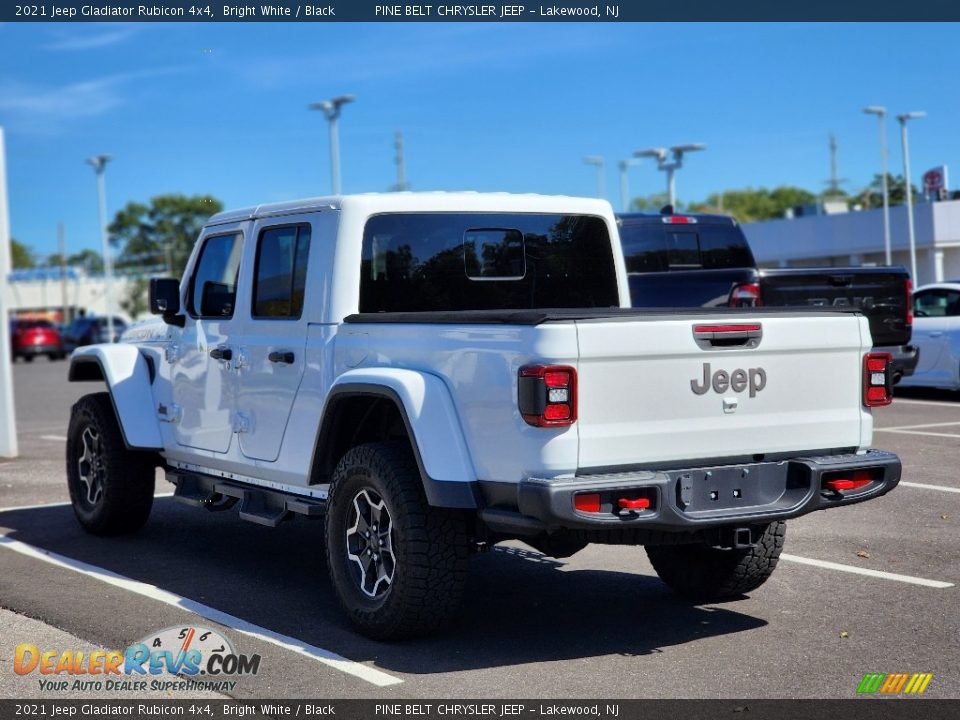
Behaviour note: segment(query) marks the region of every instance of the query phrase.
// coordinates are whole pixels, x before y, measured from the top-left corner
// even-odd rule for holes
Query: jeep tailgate
[[[872,418],[862,405],[863,354],[871,344],[867,319],[855,313],[783,313],[738,314],[734,317],[712,314],[635,318],[577,320],[579,350],[578,387],[579,469],[612,468],[688,461],[702,465],[704,460],[861,447],[872,434]]]

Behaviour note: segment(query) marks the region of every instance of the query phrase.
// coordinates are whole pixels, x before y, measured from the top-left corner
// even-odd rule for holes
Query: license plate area
[[[691,516],[707,518],[715,516],[732,515],[770,509],[787,508],[797,505],[809,494],[811,480],[808,473],[788,462],[777,462],[668,471],[675,494],[675,502],[679,511]]]

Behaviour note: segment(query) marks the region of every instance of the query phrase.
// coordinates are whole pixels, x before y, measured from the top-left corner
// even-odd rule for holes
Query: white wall
[[[60,309],[64,303],[60,279],[52,280],[9,282],[3,283],[7,308],[12,314],[20,310],[45,308]],[[66,280],[67,292],[67,305],[79,308],[85,308],[88,314],[106,315],[105,284],[102,278],[84,278]],[[119,306],[119,301],[126,296],[131,280],[119,277],[113,281],[113,294],[114,314],[129,319]]]
[[[841,214],[804,217],[744,224],[743,228],[759,264],[769,267],[779,266],[885,264],[882,209]],[[918,285],[936,281],[933,249],[944,251],[944,276],[960,278],[960,200],[935,203],[914,204],[914,222],[917,253]],[[909,245],[906,206],[890,207],[890,228],[893,263],[910,268]]]

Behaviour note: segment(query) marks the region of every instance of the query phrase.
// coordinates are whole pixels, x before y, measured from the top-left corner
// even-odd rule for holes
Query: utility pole
[[[12,458],[18,456],[18,451],[11,358],[9,319],[6,303],[7,284],[11,266],[8,203],[6,179],[4,128],[0,127],[0,457]]]
[[[68,314],[69,307],[67,289],[67,279],[65,249],[64,224],[61,221],[58,225],[58,248],[60,260],[61,300],[62,298],[62,312],[61,321],[62,325],[66,325],[69,321]]]
[[[113,268],[108,239],[106,212],[105,181],[104,174],[106,163],[112,158],[108,155],[101,154],[90,158],[86,161],[94,168],[97,179],[98,200],[105,279],[105,293],[108,333],[108,342],[114,342],[113,305],[112,289],[113,279]]]
[[[395,144],[396,156],[395,161],[397,168],[397,183],[394,190],[400,192],[408,190],[406,178],[403,136],[401,131],[397,130],[395,134]]]
[[[340,161],[339,146],[338,123],[342,106],[355,100],[354,95],[343,95],[310,104],[308,109],[321,110],[329,123],[329,139],[330,149],[332,194],[337,195],[341,194]]]
[[[884,235],[885,259],[887,267],[892,264],[889,212],[888,164],[888,151],[886,139],[885,120],[887,112],[886,108],[881,106],[869,106],[864,109],[864,113],[877,115],[879,120],[881,163],[883,217]]]
[[[686,153],[705,150],[707,145],[700,143],[689,143],[665,148],[652,148],[634,152],[634,157],[639,158],[649,157],[657,160],[658,169],[666,173],[668,202],[675,212],[676,206],[675,171],[683,167],[683,158]],[[673,156],[673,162],[668,162],[669,154]]]
[[[596,181],[597,183],[597,197],[601,199],[605,198],[604,167],[604,160],[602,156],[591,155],[583,158],[583,162],[588,165],[594,165],[597,169]]]
[[[924,117],[926,113],[921,111],[898,114],[897,119],[901,126],[901,136],[904,170],[904,175],[908,222],[908,233],[911,267],[911,278],[915,288],[919,283],[917,276],[915,232],[914,224],[912,192],[909,159],[909,152],[907,122],[910,120]]]
[[[619,161],[618,165],[620,177],[621,212],[630,212],[629,184],[628,171],[629,167],[640,164],[641,160],[634,158],[630,158]]]

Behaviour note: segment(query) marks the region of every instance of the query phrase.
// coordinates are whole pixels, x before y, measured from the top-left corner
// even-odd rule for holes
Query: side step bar
[[[201,507],[211,511],[229,510],[239,502],[239,518],[269,527],[275,527],[295,514],[313,518],[324,516],[327,501],[287,494],[282,492],[248,485],[234,481],[178,470],[166,470],[166,479],[177,487],[173,496],[176,501],[195,507]]]

